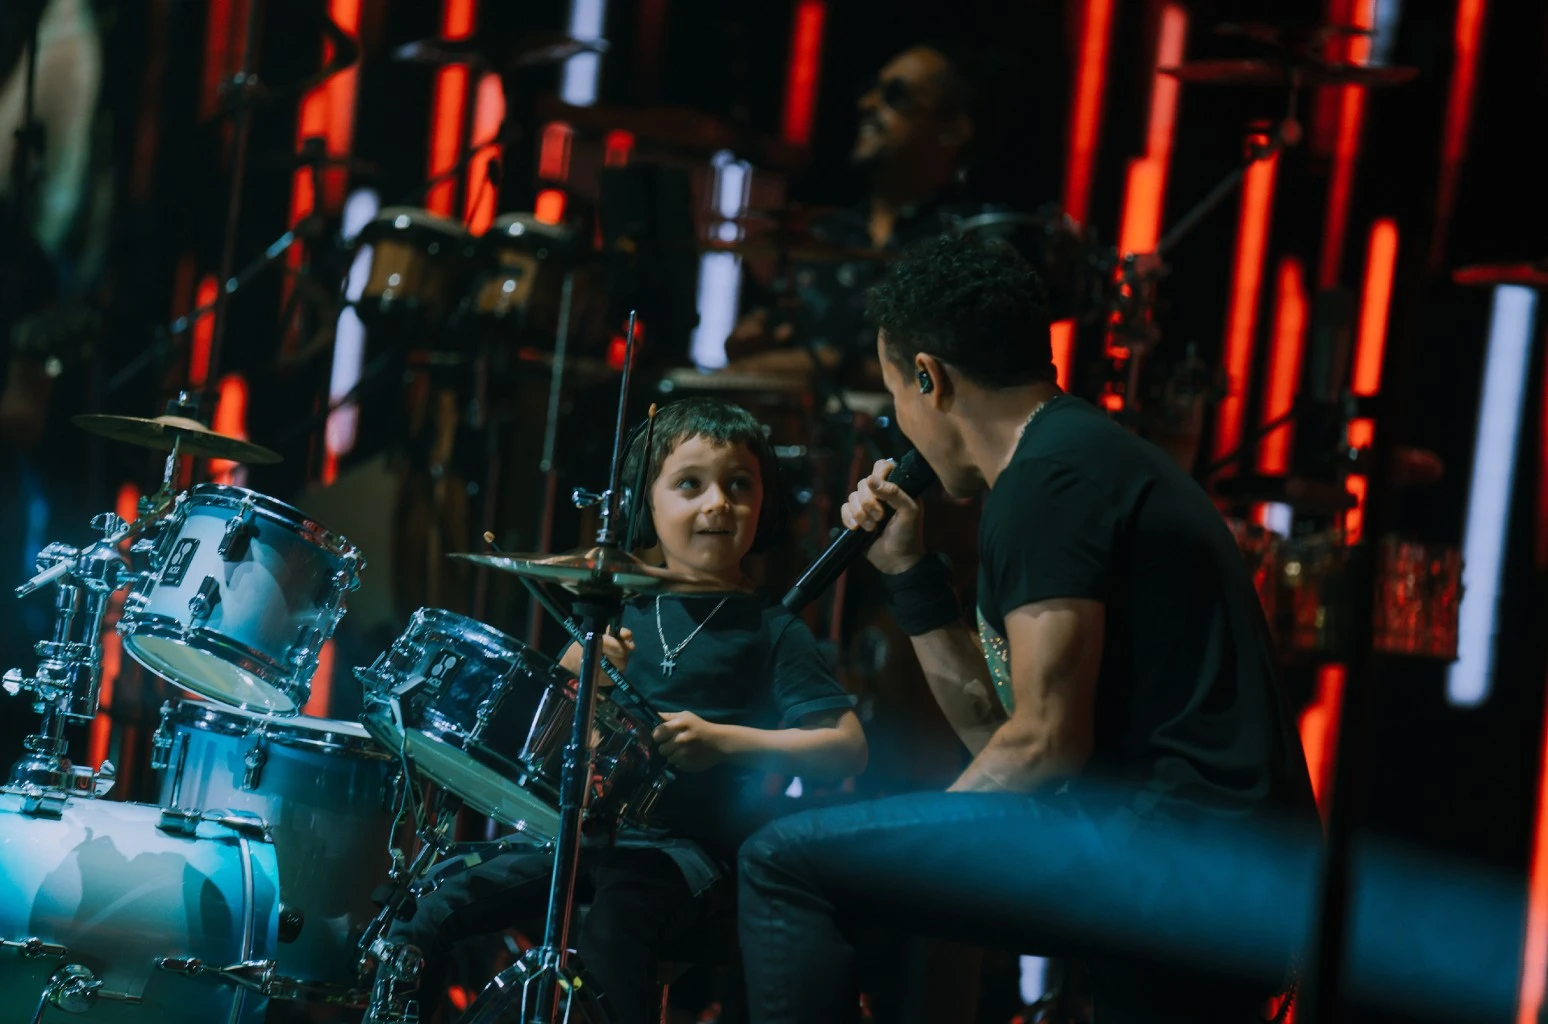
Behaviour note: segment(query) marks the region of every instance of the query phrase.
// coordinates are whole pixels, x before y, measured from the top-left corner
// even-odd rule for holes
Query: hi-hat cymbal
[[[1482,264],[1465,266],[1452,271],[1452,278],[1455,283],[1465,286],[1482,286],[1515,285],[1529,287],[1548,287],[1548,259],[1534,261]]]
[[[1417,69],[1412,67],[1329,64],[1315,62],[1293,63],[1259,59],[1208,59],[1189,61],[1173,67],[1158,68],[1159,73],[1170,75],[1185,83],[1232,85],[1255,87],[1282,87],[1288,84],[1316,86],[1329,85],[1352,85],[1368,87],[1384,87],[1404,84],[1417,76]]]
[[[615,590],[624,593],[654,593],[666,591],[728,591],[724,583],[711,577],[648,565],[631,554],[612,548],[593,547],[559,554],[511,553],[452,553],[451,557],[543,582],[555,583],[580,593]]]
[[[146,418],[101,414],[82,414],[72,417],[72,423],[90,433],[110,439],[164,451],[172,451],[175,442],[180,455],[214,458],[249,464],[272,464],[282,461],[282,457],[271,450],[241,439],[216,432],[195,420],[175,415],[164,415],[153,418]]]

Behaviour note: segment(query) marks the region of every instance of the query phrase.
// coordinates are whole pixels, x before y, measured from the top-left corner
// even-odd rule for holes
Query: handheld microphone
[[[793,613],[798,612],[835,582],[852,561],[873,543],[892,514],[891,507],[885,507],[882,522],[875,531],[844,529],[822,555],[818,557],[782,599],[783,606]],[[911,449],[900,458],[888,479],[911,497],[918,498],[938,479],[936,473],[916,451]]]

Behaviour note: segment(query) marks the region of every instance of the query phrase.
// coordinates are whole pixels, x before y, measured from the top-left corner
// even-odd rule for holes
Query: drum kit
[[[433,885],[428,872],[450,849],[452,812],[462,804],[509,828],[483,855],[518,847],[553,850],[555,867],[545,942],[489,986],[469,1011],[469,1021],[607,1019],[567,953],[582,830],[644,827],[672,774],[649,738],[660,717],[600,655],[602,634],[626,595],[715,584],[642,563],[622,549],[624,534],[614,524],[625,411],[623,398],[595,547],[563,555],[466,554],[463,559],[522,578],[582,648],[579,679],[519,641],[475,618],[426,607],[373,663],[356,669],[365,707],[358,723],[306,716],[312,676],[367,562],[357,547],[289,505],[245,488],[211,483],[175,488],[182,460],[198,456],[260,463],[275,456],[257,445],[213,432],[190,416],[186,394],[159,418],[77,416],[78,425],[99,435],[169,451],[162,490],[141,502],[134,522],[104,514],[93,521],[103,537],[82,549],[50,544],[18,597],[52,585],[57,615],[53,638],[37,643],[38,668],[4,674],[5,690],[26,696],[42,719],[0,795],[0,1018],[40,1022],[50,1009],[113,1021],[259,1022],[274,1002],[300,1015],[349,1008],[378,1023],[418,1020],[410,999],[419,953],[388,938],[389,925]],[[103,664],[101,632],[112,595],[125,591],[117,632],[131,658],[194,697],[165,704],[152,744],[152,766],[164,772],[158,805],[106,801],[115,768],[72,765],[64,730],[95,718]],[[578,619],[567,618],[539,586],[545,582],[570,590]],[[419,846],[410,860],[399,829],[409,818]],[[602,670],[614,680],[608,695],[597,684]]]

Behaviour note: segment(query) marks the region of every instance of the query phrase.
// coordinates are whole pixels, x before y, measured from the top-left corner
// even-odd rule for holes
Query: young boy
[[[761,427],[743,408],[718,400],[690,398],[659,410],[648,452],[640,435],[627,453],[624,479],[632,482],[645,459],[642,546],[657,548],[666,567],[713,577],[727,590],[631,598],[624,606],[618,637],[607,637],[605,652],[664,719],[653,736],[678,776],[661,794],[649,833],[624,833],[610,846],[590,845],[582,853],[582,896],[591,904],[578,932],[577,948],[588,977],[603,990],[622,1024],[656,1021],[654,970],[656,949],[717,916],[734,914],[725,878],[740,843],[770,817],[759,785],[765,772],[838,780],[862,772],[868,752],[853,700],[835,681],[807,627],[767,597],[747,592],[743,560],[776,540],[780,523],[776,462]],[[440,1001],[449,946],[462,938],[518,925],[541,929],[552,867],[550,852],[513,852],[444,876],[435,891],[420,898],[414,918],[395,925],[391,936],[417,946],[426,958],[418,994],[427,1021]],[[572,672],[579,670],[579,650],[572,645],[560,662]]]

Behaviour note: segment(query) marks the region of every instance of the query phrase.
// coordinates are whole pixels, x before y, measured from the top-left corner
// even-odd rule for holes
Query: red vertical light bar
[[[98,697],[98,710],[91,724],[88,736],[87,764],[98,768],[109,755],[112,727],[111,710],[115,685],[122,667],[122,642],[114,627],[121,612],[125,592],[121,590],[110,596],[102,628],[101,680]],[[125,482],[118,489],[115,504],[115,513],[127,522],[133,522],[138,516],[139,489],[133,484]]]
[[[1052,352],[1052,358],[1057,374],[1057,383],[1061,389],[1068,389],[1070,385],[1075,333],[1075,320],[1061,320],[1050,324],[1050,340]]]
[[[1329,158],[1333,153],[1335,144],[1342,93],[1337,87],[1323,86],[1315,89],[1308,145],[1312,153],[1319,158]],[[1348,26],[1351,16],[1351,8],[1355,0],[1326,0],[1324,24],[1331,26]],[[1349,58],[1348,35],[1332,33],[1324,45],[1324,59],[1334,64],[1347,62]]]
[[[215,431],[246,440],[246,411],[248,396],[248,388],[244,377],[239,374],[228,374],[221,378],[212,426]],[[233,483],[232,474],[239,464],[228,460],[211,459],[209,467],[212,480],[217,483]]]
[[[213,313],[204,313],[196,319],[192,328],[192,344],[190,350],[188,373],[190,385],[196,389],[203,387],[208,376],[210,353],[213,336]],[[218,284],[214,274],[206,274],[200,279],[195,298],[195,306],[202,307],[213,304],[218,294]]]
[[[319,653],[317,667],[312,679],[309,698],[302,710],[303,715],[325,718],[329,716],[334,666],[334,641],[330,639],[324,643]]]
[[[1441,266],[1462,163],[1465,155],[1472,115],[1481,50],[1482,29],[1487,7],[1486,0],[1458,0],[1456,21],[1454,27],[1454,64],[1448,97],[1442,140],[1441,163],[1437,193],[1435,226],[1428,261],[1432,273]]]
[[[1119,246],[1121,252],[1152,252],[1159,238],[1164,205],[1164,195],[1181,83],[1173,76],[1153,73],[1146,153],[1143,157],[1130,163],[1124,201]],[[1187,14],[1178,4],[1168,4],[1163,8],[1158,27],[1155,67],[1174,67],[1183,60],[1187,30]]]
[[[1214,456],[1220,458],[1232,452],[1241,440],[1247,390],[1249,386],[1264,259],[1268,239],[1278,159],[1278,153],[1250,165],[1244,179],[1225,340],[1225,365],[1229,380],[1229,394],[1219,403]]]
[[[555,189],[545,189],[536,196],[534,207],[534,218],[540,222],[550,224],[558,224],[563,220],[566,203],[565,195],[562,191]]]
[[[1298,724],[1314,794],[1320,811],[1326,817],[1334,766],[1346,668],[1340,664],[1328,664],[1318,670],[1316,699],[1303,710]]]
[[[502,150],[496,144],[482,147],[471,159],[469,171],[469,183],[464,219],[473,235],[481,235],[488,229],[498,207],[498,189],[489,178],[490,163],[499,158]],[[497,74],[490,73],[481,77],[475,105],[473,136],[476,145],[496,136],[505,117],[504,95],[500,78]]]
[[[815,113],[815,105],[820,77],[821,54],[827,10],[825,0],[798,0],[794,10],[782,122],[782,138],[791,144],[804,146],[810,143]]]
[[[1398,232],[1395,220],[1383,217],[1373,223],[1369,237],[1360,322],[1351,391],[1358,396],[1373,396],[1379,391],[1398,244]]]
[[[1075,75],[1064,192],[1064,210],[1076,221],[1084,224],[1088,218],[1091,185],[1100,134],[1113,0],[1083,0],[1078,52],[1074,70]]]
[[[236,48],[237,42],[233,35],[245,21],[245,11],[241,20],[236,17],[235,0],[210,0],[206,25],[206,38],[200,97],[199,113],[201,120],[208,120],[218,113],[222,99],[222,87],[239,58]]]
[[[447,173],[457,162],[464,106],[468,102],[469,72],[466,65],[450,65],[437,71],[433,90],[429,174],[433,177]],[[468,38],[473,32],[476,0],[442,0],[441,38],[450,41]],[[432,188],[426,198],[426,208],[444,216],[451,216],[456,183],[448,178]]]
[[[614,130],[607,133],[604,140],[604,167],[623,167],[628,165],[635,142],[635,136],[630,132],[622,130]]]
[[[1533,847],[1529,871],[1528,907],[1518,1008],[1517,1024],[1540,1024],[1548,973],[1548,706],[1545,706],[1544,721],[1540,744],[1540,761]]]
[[[1283,416],[1291,411],[1300,374],[1308,307],[1302,262],[1294,257],[1286,257],[1278,264],[1274,324],[1269,376],[1262,418],[1264,425]],[[1258,445],[1258,471],[1265,474],[1282,474],[1288,472],[1292,425],[1287,423],[1263,436]]]
[[[538,164],[538,177],[555,182],[563,182],[568,180],[573,131],[568,123],[555,121],[546,125],[543,130],[539,147]]]
[[[1339,88],[1337,103],[1338,116],[1335,148],[1319,265],[1319,287],[1330,288],[1337,284],[1342,267],[1342,258],[1354,181],[1363,131],[1366,95],[1364,87],[1348,85]],[[1368,31],[1374,24],[1375,0],[1351,0],[1348,23],[1355,28]],[[1346,55],[1350,63],[1364,64],[1368,61],[1371,43],[1368,35],[1347,36]]]

